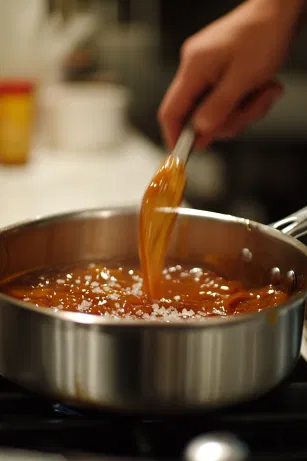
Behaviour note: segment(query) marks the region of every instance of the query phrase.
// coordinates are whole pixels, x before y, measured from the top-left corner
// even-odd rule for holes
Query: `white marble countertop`
[[[161,152],[149,141],[138,133],[131,132],[123,144],[115,149],[97,154],[66,154],[45,149],[37,149],[33,152],[31,161],[28,165],[20,167],[0,167],[0,227],[39,216],[44,216],[60,212],[89,208],[127,205],[138,206],[147,185],[161,161]]]

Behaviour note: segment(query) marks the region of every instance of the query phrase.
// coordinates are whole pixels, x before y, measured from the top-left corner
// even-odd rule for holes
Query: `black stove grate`
[[[234,434],[248,445],[251,452],[251,461],[307,461],[307,365],[301,361],[288,382],[265,397],[225,412],[205,414],[193,416],[162,419],[138,419],[132,416],[91,413],[83,414],[59,404],[54,404],[23,392],[16,386],[3,379],[0,380],[0,448],[7,447],[65,454],[67,456],[77,452],[80,456],[70,458],[81,460],[81,455],[87,453],[106,457],[165,459],[178,459],[182,457],[183,450],[189,441],[196,436],[211,431],[225,430]]]

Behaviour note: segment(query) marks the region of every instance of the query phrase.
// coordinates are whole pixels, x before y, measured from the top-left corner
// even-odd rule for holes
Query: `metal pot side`
[[[260,285],[271,281],[272,268],[279,268],[280,282],[286,284],[289,271],[294,271],[298,285],[290,301],[278,307],[250,315],[210,319],[200,322],[157,323],[142,321],[112,321],[86,314],[55,312],[34,307],[0,294],[0,374],[29,389],[62,401],[105,409],[147,412],[182,412],[210,409],[241,402],[264,393],[285,379],[299,358],[304,318],[307,265],[307,250],[304,245],[274,229],[239,218],[188,209],[181,209],[170,251],[170,257],[210,265],[231,277],[243,279],[252,285]],[[137,258],[138,212],[133,208],[106,210],[90,210],[48,218],[5,229],[0,234],[0,279],[36,268],[83,261],[104,260],[132,260]]]

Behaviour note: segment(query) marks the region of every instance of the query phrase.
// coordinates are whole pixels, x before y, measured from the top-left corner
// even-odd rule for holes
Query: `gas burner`
[[[82,416],[82,412],[80,411],[78,411],[66,405],[59,403],[57,403],[53,405],[54,412],[60,414],[60,415],[71,416],[78,416],[78,417]]]
[[[104,459],[106,461],[150,461],[183,459],[185,461],[224,461],[231,445],[233,461],[245,461],[248,448],[252,458],[258,461],[307,460],[307,440],[302,436],[307,430],[307,367],[305,361],[301,360],[289,380],[277,389],[257,400],[224,411],[178,416],[153,418],[148,415],[123,414],[89,410],[82,407],[70,406],[59,403],[53,404],[23,390],[0,378],[0,461],[92,461]]]

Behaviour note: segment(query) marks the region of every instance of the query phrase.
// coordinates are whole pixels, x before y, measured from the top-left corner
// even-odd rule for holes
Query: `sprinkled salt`
[[[179,295],[175,295],[177,296],[174,296],[174,300],[178,302],[179,302],[181,298]]]
[[[170,274],[166,274],[165,277],[166,280],[171,280],[171,275]]]
[[[91,275],[87,275],[83,278],[87,281],[91,281],[92,280],[92,276]]]
[[[227,286],[222,286],[224,285],[220,286],[220,289],[224,291],[229,291],[229,287]]]
[[[56,282],[58,283],[56,284],[64,284],[65,282],[66,281],[62,279],[58,279]]]
[[[109,274],[103,271],[102,272],[101,270],[100,275],[104,280],[108,280],[109,278]]]
[[[96,287],[94,288],[93,288],[92,292],[95,293],[101,293],[99,294],[104,293],[104,292],[105,291],[100,288],[101,287]]]
[[[141,289],[142,287],[142,283],[140,282],[138,282],[132,285],[132,290],[131,290],[133,295],[136,296],[141,296],[143,293]]]
[[[112,294],[107,295],[108,298],[112,300],[116,301],[121,298],[120,297],[119,295],[115,293],[110,293]]]
[[[198,276],[202,275],[203,272],[201,268],[200,268],[194,267],[196,268],[192,268],[190,271],[191,274],[197,274]]]
[[[91,287],[94,287],[92,288],[97,287],[99,286],[99,283],[96,281],[94,281],[91,283]]]
[[[190,309],[191,310],[187,310],[185,307],[182,311],[182,315],[184,316],[191,317],[195,315],[195,314],[194,310]]]
[[[82,312],[87,310],[92,304],[92,302],[84,300],[83,300],[81,304],[78,305],[77,309]]]

